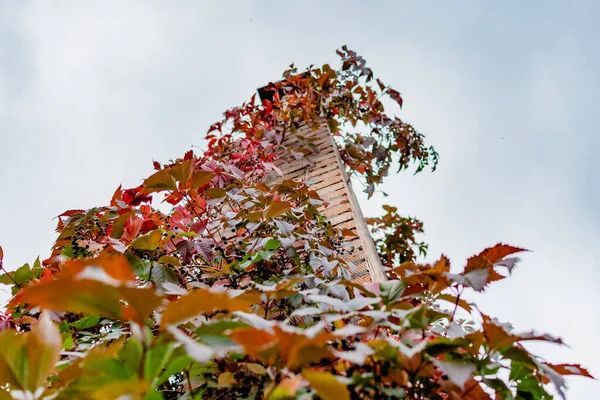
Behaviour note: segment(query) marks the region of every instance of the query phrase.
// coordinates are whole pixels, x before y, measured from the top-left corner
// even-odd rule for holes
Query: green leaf
[[[119,357],[123,364],[128,368],[129,374],[133,375],[138,373],[140,362],[142,359],[144,350],[142,345],[140,341],[135,338],[130,337],[124,345],[119,352]]]
[[[249,326],[241,322],[228,320],[220,320],[213,323],[208,323],[201,326],[195,330],[197,337],[204,343],[214,348],[221,347],[228,347],[236,343],[227,334],[232,330]]]
[[[83,330],[97,325],[100,321],[100,316],[96,315],[90,315],[82,318],[69,324],[72,327],[78,330]]]
[[[147,351],[144,366],[144,379],[155,385],[155,381],[168,362],[175,348],[174,343],[168,343],[156,347],[152,347]]]
[[[134,240],[131,244],[131,248],[139,250],[144,250],[153,251],[157,249],[160,243],[162,235],[161,231],[157,229],[158,230],[154,230],[147,234],[139,237]]]
[[[382,388],[383,393],[384,393],[392,398],[403,399],[404,399],[406,395],[405,393],[405,389],[401,388],[393,388],[389,387],[385,388],[386,387]]]
[[[145,180],[143,184],[144,188],[143,191],[146,193],[150,193],[165,190],[173,190],[177,189],[176,179],[170,174],[168,169],[164,169],[155,173]]]
[[[520,381],[517,386],[517,399],[552,399],[549,395],[544,389],[541,383],[537,382],[539,381],[533,377],[529,377]],[[526,392],[529,396],[525,395]]]
[[[514,398],[511,391],[503,380],[496,378],[484,378],[483,381],[484,383],[495,391],[497,395],[502,396],[498,398],[505,400],[513,400]]]
[[[146,394],[143,399],[146,400],[164,400],[162,393],[156,390],[151,390],[150,392],[146,393]]]
[[[381,282],[380,285],[381,296],[384,304],[389,304],[399,300],[406,289],[407,286],[405,282],[398,280],[390,281]]]
[[[124,232],[124,228],[126,223],[128,219],[134,215],[134,211],[130,211],[130,212],[125,213],[116,218],[114,222],[113,221],[112,229],[110,235],[112,238],[116,239],[120,239]]]
[[[0,283],[3,284],[9,285],[14,283],[12,278],[11,275],[7,274],[3,274],[1,275],[0,276]]]
[[[19,268],[14,272],[13,277],[16,283],[22,286],[26,285],[28,283],[33,279],[34,279],[34,276],[30,268],[29,264],[25,264]]]
[[[42,274],[44,269],[41,264],[39,257],[39,255],[34,262],[32,269],[32,272],[35,278],[38,279],[39,279]]]
[[[151,262],[146,260],[142,260],[141,258],[136,255],[131,253],[132,252],[127,252],[126,256],[130,264],[135,275],[139,278],[143,280],[148,280],[151,266]]]
[[[151,268],[151,279],[155,284],[157,288],[161,288],[165,282],[173,283],[178,285],[179,281],[177,276],[173,269],[169,266],[161,264],[154,263]]]
[[[219,335],[223,334],[227,331],[240,328],[247,327],[248,325],[244,323],[238,321],[228,320],[217,320],[219,321],[204,324],[197,328],[194,332],[200,337],[204,335]]]
[[[262,250],[257,253],[253,255],[248,255],[243,258],[239,265],[240,268],[245,269],[252,265],[264,260],[269,260],[275,253],[275,251],[266,251]]]
[[[511,367],[509,379],[513,381],[523,380],[532,377],[535,371],[535,367],[525,363],[513,361],[511,364]]]
[[[271,238],[273,239],[268,240],[264,246],[264,249],[269,251],[278,249],[281,245],[281,243],[279,240],[275,239]]]
[[[156,380],[154,384],[157,386],[161,385],[166,382],[168,378],[182,371],[194,361],[186,354],[184,353],[173,358],[167,365],[165,369]]]
[[[466,339],[460,338],[455,339],[451,339],[443,337],[439,337],[434,340],[430,342],[428,342],[425,348],[425,352],[430,355],[434,356],[454,350],[463,347],[468,347],[469,343]]]

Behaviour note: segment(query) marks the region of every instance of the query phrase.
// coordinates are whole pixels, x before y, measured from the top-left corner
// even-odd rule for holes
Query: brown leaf
[[[211,182],[215,175],[214,172],[198,170],[200,171],[195,171],[192,176],[191,188],[192,190],[196,190],[200,187]]]
[[[291,210],[291,204],[286,201],[273,201],[269,206],[264,212],[264,218],[271,219],[279,216]]]
[[[175,178],[169,173],[169,169],[164,169],[155,173],[148,178],[143,182],[143,193],[150,193],[157,192],[165,190],[175,190],[177,187]]]
[[[186,186],[189,180],[192,176],[194,169],[194,159],[188,159],[181,162],[178,162],[169,169],[169,173],[178,181],[184,186]]]

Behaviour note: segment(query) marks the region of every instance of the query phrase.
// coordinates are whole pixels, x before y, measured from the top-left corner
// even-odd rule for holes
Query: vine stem
[[[453,311],[452,316],[450,320],[451,321],[453,321],[457,310],[458,309],[458,305],[460,300],[460,298],[464,289],[461,289],[458,293],[456,297],[454,310]]]
[[[22,288],[21,287],[16,281],[10,274],[3,266],[3,264],[0,260],[0,268],[12,281],[18,288]]]

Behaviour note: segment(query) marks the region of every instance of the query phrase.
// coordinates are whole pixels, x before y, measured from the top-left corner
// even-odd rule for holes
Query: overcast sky
[[[248,99],[256,88],[276,79],[291,62],[301,67],[328,62],[337,66],[336,48],[346,44],[364,56],[379,77],[403,93],[406,106],[400,116],[416,125],[441,155],[438,172],[390,177],[384,188],[391,196],[362,203],[366,215],[376,214],[384,201],[425,222],[431,261],[445,252],[459,269],[468,256],[500,241],[532,249],[510,279],[496,284],[478,298],[483,311],[513,323],[519,329],[535,329],[561,335],[572,348],[534,346],[537,352],[551,361],[568,361],[587,365],[596,376],[600,375],[600,290],[599,252],[600,236],[600,191],[598,183],[600,139],[596,119],[600,114],[599,2],[593,1],[536,1],[372,2],[363,1],[115,2],[1,2],[0,7],[0,240],[5,252],[5,265],[11,268],[47,255],[54,236],[55,216],[67,209],[106,204],[117,185],[135,186],[152,171],[152,159],[163,161],[180,156],[193,145],[201,145],[204,132],[226,109]],[[589,399],[600,391],[599,381],[570,378],[569,399]]]

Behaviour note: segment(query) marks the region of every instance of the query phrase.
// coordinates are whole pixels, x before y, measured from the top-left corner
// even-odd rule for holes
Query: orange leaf
[[[512,254],[519,252],[528,251],[527,249],[515,247],[500,243],[490,248],[486,249],[479,255],[486,258],[490,263],[494,264],[501,260],[505,257]]]
[[[590,374],[588,370],[582,367],[578,364],[559,364],[543,363],[545,364],[561,375],[578,375],[588,377],[594,379],[594,377]]]
[[[182,296],[175,302],[171,302],[163,313],[161,321],[161,325],[163,328],[170,324],[176,324],[192,318],[201,314],[217,310],[238,311],[244,311],[249,309],[253,303],[253,299],[246,297],[238,297],[232,298],[226,293],[217,293],[204,289],[198,289],[188,294]]]
[[[99,267],[110,277],[120,282],[135,281],[136,277],[128,260],[123,254],[104,251],[98,257],[89,259],[69,260],[63,264],[60,276],[66,277],[68,275],[76,275],[80,273],[88,267]]]
[[[230,333],[231,338],[243,347],[248,354],[258,356],[259,353],[274,345],[275,336],[267,331],[255,328],[247,328],[245,329],[237,329]]]
[[[152,310],[160,304],[161,298],[150,288],[139,288],[123,286],[117,287],[92,279],[78,279],[74,276],[67,276],[25,288],[20,299],[21,303],[48,309],[83,313],[96,314],[114,319],[131,320],[142,323]]]

